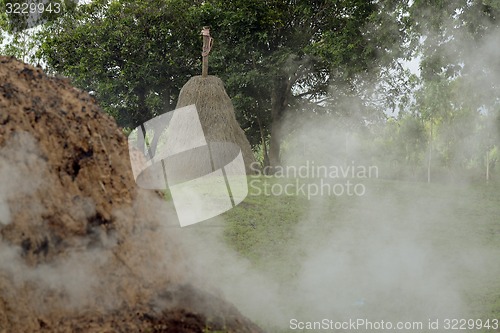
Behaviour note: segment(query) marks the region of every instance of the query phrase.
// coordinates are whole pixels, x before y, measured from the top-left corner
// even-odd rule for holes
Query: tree
[[[173,1],[152,0],[142,1],[124,0],[114,1],[98,0],[81,6],[44,29],[44,40],[41,53],[52,70],[71,77],[76,85],[84,89],[94,92],[104,109],[115,117],[121,126],[136,127],[155,116],[173,109],[180,89],[190,76],[195,75],[200,60],[195,56],[200,53],[198,24],[190,19],[193,3],[187,0]]]
[[[206,1],[203,7],[206,18],[206,24],[210,23],[214,28],[218,47],[215,70],[224,77],[229,90],[239,98],[243,116],[252,128],[267,128],[271,136],[269,155],[271,165],[279,164],[280,144],[283,137],[283,120],[289,112],[305,112],[328,111],[318,102],[331,94],[333,85],[348,93],[353,91],[360,74],[365,75],[365,79],[382,64],[391,62],[396,54],[400,55],[398,48],[405,37],[400,28],[406,22],[394,20],[390,14],[395,12],[397,7],[405,6],[404,2],[354,0],[330,1],[283,0],[257,1],[234,0],[230,1]],[[330,99],[329,110],[340,104]],[[252,120],[259,119],[260,123]]]
[[[37,56],[36,51],[39,46],[40,40],[37,36],[41,26],[48,23],[56,20],[65,13],[75,10],[78,2],[71,0],[56,0],[50,1],[50,5],[47,1],[37,0],[28,2],[20,0],[0,0],[0,46],[5,38],[6,42],[1,51],[2,54],[13,56],[25,62],[35,64],[39,64],[40,60]]]
[[[433,136],[440,140],[440,152],[442,160],[448,168],[462,162],[467,154],[460,146],[465,146],[465,140],[479,131],[478,120],[480,112],[491,114],[497,111],[500,101],[497,94],[500,84],[497,73],[500,69],[499,55],[495,48],[499,41],[500,23],[500,4],[496,1],[484,0],[436,1],[416,0],[410,11],[414,36],[413,40],[416,53],[422,57],[421,68],[423,85],[417,96],[417,107],[428,120],[430,131],[439,132],[430,135],[428,179],[430,181],[430,165]],[[483,127],[492,131],[492,127]]]
[[[221,76],[226,83],[228,92],[234,99],[238,118],[249,136],[251,144],[266,143],[270,134],[269,160],[271,164],[279,164],[280,145],[283,134],[283,120],[289,112],[326,112],[336,105],[332,98],[327,108],[318,102],[330,95],[332,84],[352,95],[360,76],[372,77],[381,64],[387,64],[398,55],[404,35],[403,31],[404,20],[393,20],[393,15],[406,4],[397,1],[333,0],[310,1],[300,0],[245,1],[241,0],[178,1],[96,0],[52,23],[45,31],[42,53],[51,69],[74,78],[75,83],[85,89],[94,91],[106,110],[116,117],[121,125],[133,126],[157,114],[173,108],[179,89],[189,76],[199,72],[199,31],[203,25],[211,26],[215,44],[210,60],[210,72]]]

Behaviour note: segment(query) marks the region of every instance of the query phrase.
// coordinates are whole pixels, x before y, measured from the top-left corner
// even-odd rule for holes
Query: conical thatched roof
[[[233,105],[225,90],[222,80],[214,76],[194,76],[185,84],[181,90],[176,108],[178,109],[195,103],[207,142],[230,142],[234,143],[241,149],[246,168],[247,173],[251,173],[250,164],[255,161],[250,145],[246,137],[244,132],[239,125],[236,119]]]

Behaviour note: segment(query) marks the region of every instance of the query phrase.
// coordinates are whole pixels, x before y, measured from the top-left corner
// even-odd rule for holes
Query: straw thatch
[[[207,142],[230,142],[235,144],[241,149],[247,173],[251,172],[250,165],[255,159],[249,143],[243,131],[236,120],[234,107],[230,99],[225,90],[222,80],[214,76],[194,76],[185,84],[181,90],[176,108],[178,109],[195,103],[198,113]]]

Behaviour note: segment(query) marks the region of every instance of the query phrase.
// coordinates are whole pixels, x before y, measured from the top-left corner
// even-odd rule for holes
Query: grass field
[[[248,259],[254,268],[281,284],[286,292],[294,293],[301,285],[304,292],[299,300],[293,299],[305,308],[303,316],[312,316],[318,303],[326,311],[315,318],[302,318],[309,320],[321,318],[327,315],[362,316],[402,320],[412,313],[419,319],[425,314],[430,317],[459,315],[468,319],[500,319],[500,183],[450,184],[436,184],[372,179],[363,182],[366,192],[363,196],[318,196],[310,199],[302,195],[268,195],[251,193],[240,205],[224,214],[224,240],[240,255]],[[283,179],[262,178],[258,179],[260,186],[263,182],[280,183]],[[493,332],[499,329],[476,329],[475,332]],[[349,289],[355,289],[366,294],[357,294]],[[301,315],[300,310],[296,310],[293,315]],[[287,332],[287,326],[278,329]],[[352,303],[360,305],[351,308]]]

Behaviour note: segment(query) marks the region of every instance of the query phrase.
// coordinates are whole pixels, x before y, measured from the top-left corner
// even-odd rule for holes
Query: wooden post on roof
[[[208,26],[204,26],[201,32],[201,34],[203,37],[203,41],[202,62],[202,77],[206,77],[208,74],[208,56],[211,50],[213,42],[213,38],[210,35],[210,29]]]

